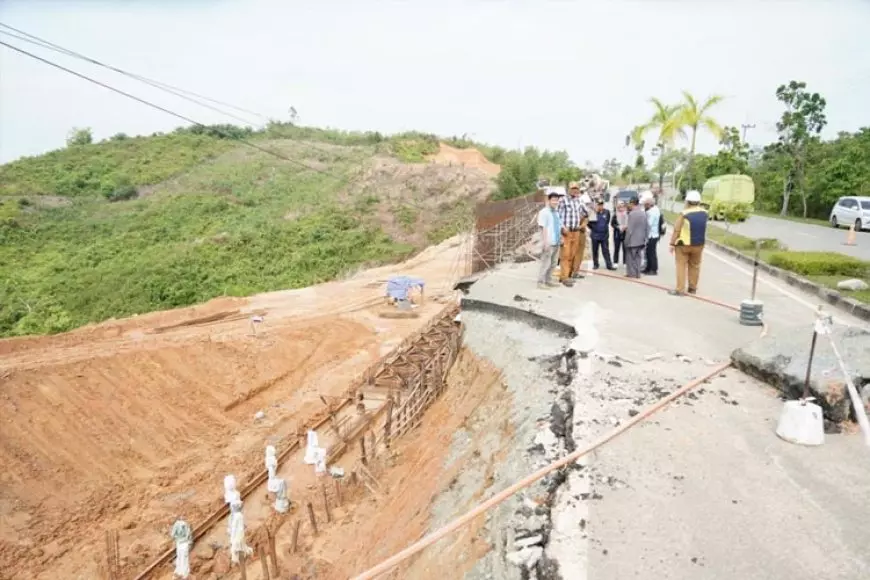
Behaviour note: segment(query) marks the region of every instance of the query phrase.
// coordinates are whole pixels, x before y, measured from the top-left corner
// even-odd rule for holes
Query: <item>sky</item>
[[[417,130],[449,136],[466,134],[473,139],[512,148],[530,146],[566,150],[578,164],[599,164],[605,159],[632,160],[625,134],[652,114],[651,96],[676,103],[685,89],[700,98],[719,93],[726,98],[713,115],[724,125],[755,124],[746,134],[750,145],[763,145],[775,139],[775,123],[783,109],[774,96],[777,85],[800,79],[828,99],[826,138],[870,124],[870,45],[865,41],[870,9],[869,0],[632,0],[405,0],[0,0],[0,21],[116,67],[255,111],[268,118],[288,120],[291,105],[298,111],[300,124],[386,132]],[[170,130],[184,122],[0,46],[0,163],[62,147],[71,127],[90,127],[98,140],[122,131],[131,135]],[[204,123],[237,122],[96,66],[0,34],[0,39]],[[698,141],[699,152],[714,152],[716,140],[703,134]]]

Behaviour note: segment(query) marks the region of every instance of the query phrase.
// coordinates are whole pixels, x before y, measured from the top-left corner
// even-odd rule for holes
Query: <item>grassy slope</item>
[[[0,173],[6,196],[39,193],[68,196],[72,203],[52,208],[5,197],[0,214],[0,336],[57,332],[100,320],[200,302],[221,295],[245,295],[274,289],[300,287],[333,278],[356,264],[399,259],[413,249],[392,241],[366,217],[366,204],[338,204],[337,192],[375,151],[374,146],[312,148],[290,140],[265,142],[289,156],[329,171],[329,176],[229,142],[204,136],[172,135],[74,148],[9,164]],[[103,195],[125,179],[137,185],[154,183],[173,175],[179,176],[132,201],[109,203]],[[223,151],[227,152],[211,163],[199,163]]]
[[[738,234],[728,232],[720,227],[711,227],[707,229],[709,238],[739,251],[750,256],[754,256],[755,240]],[[800,271],[800,275],[823,286],[837,290],[837,283],[843,280],[856,276],[852,275],[808,274]],[[775,253],[785,253],[779,247],[778,241],[770,240],[763,243],[759,258],[763,261],[770,262]],[[870,305],[870,290],[860,291],[850,291],[838,290],[843,294]],[[662,212],[671,225],[675,222],[677,214],[667,211]],[[862,280],[870,284],[870,263],[868,265]],[[812,254],[805,251],[803,254]]]

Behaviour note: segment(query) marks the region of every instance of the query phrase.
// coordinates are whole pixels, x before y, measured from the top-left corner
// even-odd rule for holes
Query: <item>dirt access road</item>
[[[245,299],[223,298],[198,306],[104,323],[53,337],[12,339],[0,342],[3,424],[0,454],[4,467],[0,489],[0,578],[95,578],[104,555],[104,530],[119,528],[122,564],[130,570],[150,560],[165,543],[171,523],[179,514],[194,522],[205,516],[221,492],[225,473],[244,474],[262,469],[264,443],[292,435],[304,420],[324,409],[320,396],[339,397],[358,375],[445,306],[433,298],[452,299],[451,287],[464,268],[465,239],[455,238],[428,249],[404,264],[364,271],[348,279],[299,290],[270,293]],[[380,318],[385,278],[396,273],[414,274],[427,280],[427,298],[416,319]],[[250,317],[256,313],[265,317],[255,337],[251,334]],[[266,414],[262,421],[253,418],[259,410]]]

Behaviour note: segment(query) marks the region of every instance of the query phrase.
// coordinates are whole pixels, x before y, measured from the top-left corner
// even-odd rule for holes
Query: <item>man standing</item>
[[[538,278],[538,289],[544,289],[556,286],[551,280],[551,275],[557,261],[562,229],[558,210],[560,195],[552,191],[548,196],[546,205],[538,214],[537,222],[540,227],[541,245],[541,261]]]
[[[558,214],[561,222],[562,244],[560,259],[561,266],[560,275],[560,283],[568,287],[573,286],[573,278],[583,278],[579,273],[580,264],[585,253],[586,227],[588,220],[587,211],[580,198],[580,188],[577,182],[570,182],[569,187],[569,195],[564,197],[559,201]]]
[[[629,212],[627,222],[626,236],[624,241],[626,264],[626,276],[632,278],[640,278],[640,274],[642,255],[644,248],[649,237],[649,224],[644,211],[639,205],[639,201],[637,197],[632,197],[629,201]]]
[[[619,263],[620,249],[623,248],[623,263],[625,263],[624,241],[627,224],[627,218],[628,214],[626,208],[625,201],[618,200],[616,206],[611,222],[611,226],[613,229],[613,264]]]
[[[599,269],[599,250],[603,253],[605,263],[608,270],[616,270],[612,263],[609,251],[609,231],[611,218],[609,210],[606,209],[602,198],[596,199],[595,221],[590,221],[590,234],[592,246],[593,269]]]
[[[686,206],[676,220],[671,237],[669,250],[671,254],[675,254],[676,268],[676,288],[669,293],[678,296],[685,294],[688,276],[688,294],[696,294],[698,283],[703,250],[705,242],[708,213],[700,206],[701,196],[695,189],[687,192],[685,199]]]
[[[645,192],[642,197],[641,200],[645,208],[647,218],[649,225],[649,238],[647,242],[645,255],[646,259],[646,267],[642,274],[651,275],[657,275],[658,269],[657,246],[660,238],[662,217],[659,209],[656,205],[656,201],[653,192]]]

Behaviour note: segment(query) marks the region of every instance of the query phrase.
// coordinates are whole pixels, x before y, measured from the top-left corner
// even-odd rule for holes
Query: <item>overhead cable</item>
[[[313,167],[261,146],[215,127],[210,127],[181,114],[116,88],[49,60],[29,52],[21,48],[0,40],[0,45],[4,46],[29,57],[119,94],[145,105],[180,119],[191,124],[219,134],[227,138],[236,140],[248,146],[309,170],[340,179],[345,179],[330,172]]]
[[[118,73],[203,107],[227,116],[248,125],[257,125],[254,122],[199,100],[201,99],[253,115],[268,120],[264,115],[178,87],[118,68],[82,54],[2,23],[0,26],[14,31],[19,34],[0,30],[0,34],[6,35],[21,41],[27,42],[65,55],[73,57]]]

